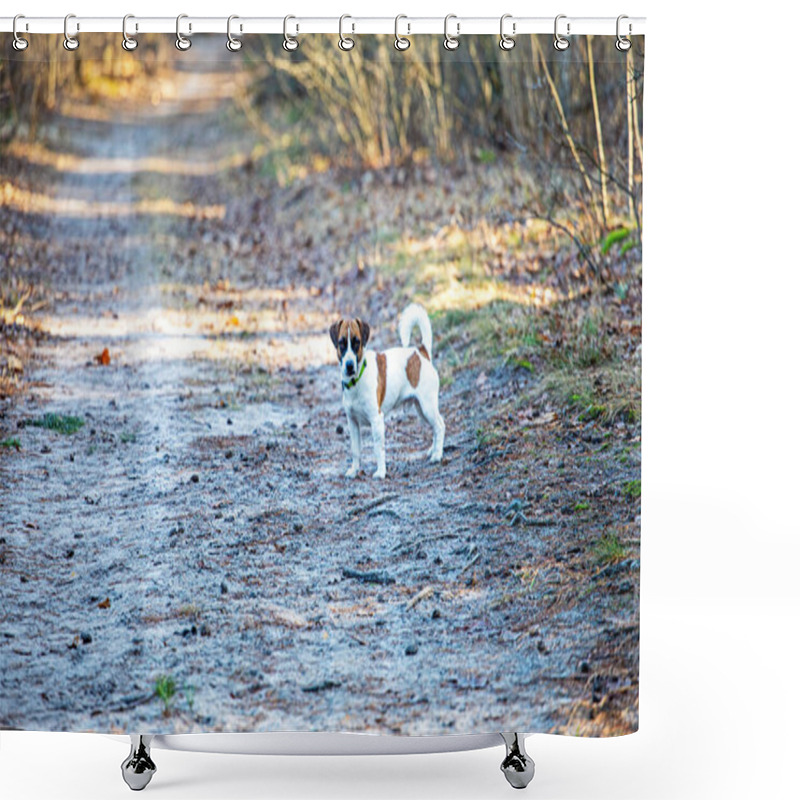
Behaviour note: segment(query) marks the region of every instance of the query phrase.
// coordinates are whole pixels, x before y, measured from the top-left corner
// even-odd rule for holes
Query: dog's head
[[[362,361],[366,345],[369,339],[370,329],[368,324],[359,319],[341,319],[330,327],[329,331],[331,339],[337,351],[337,355],[341,366],[342,381],[346,382],[357,376],[359,366]]]

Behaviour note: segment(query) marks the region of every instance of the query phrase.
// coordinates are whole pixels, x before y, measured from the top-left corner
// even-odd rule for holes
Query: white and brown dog
[[[330,336],[336,349],[341,367],[341,379],[344,410],[348,421],[351,441],[352,462],[345,476],[354,477],[359,472],[361,459],[361,425],[370,424],[377,465],[373,478],[384,478],[386,474],[385,455],[384,414],[404,403],[413,401],[419,414],[433,429],[433,443],[427,454],[431,462],[442,461],[445,425],[438,406],[439,376],[432,364],[432,332],[429,317],[419,304],[411,304],[402,313],[399,324],[399,333],[402,346],[379,352],[365,349],[370,335],[370,326],[359,319],[339,320],[330,327]],[[423,343],[418,347],[410,346],[411,333],[416,325],[419,329]]]

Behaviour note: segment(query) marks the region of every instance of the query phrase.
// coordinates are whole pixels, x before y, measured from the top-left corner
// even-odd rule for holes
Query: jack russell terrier
[[[442,460],[445,425],[438,406],[439,376],[432,364],[432,332],[429,317],[419,304],[411,304],[402,313],[399,324],[399,333],[402,346],[379,352],[365,349],[370,335],[370,326],[359,319],[340,320],[332,325],[329,332],[340,361],[343,404],[350,430],[352,462],[345,475],[352,478],[359,472],[361,459],[361,425],[370,424],[377,465],[373,478],[384,478],[386,474],[385,457],[384,414],[405,402],[413,402],[421,418],[429,424],[433,432],[433,443],[427,454],[432,463]],[[418,347],[409,346],[411,334],[415,326],[419,328],[423,343]]]

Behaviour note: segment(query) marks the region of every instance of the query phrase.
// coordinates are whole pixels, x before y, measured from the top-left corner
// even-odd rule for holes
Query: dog
[[[329,328],[330,337],[336,349],[340,366],[343,406],[348,423],[351,443],[352,461],[345,474],[349,478],[355,477],[361,468],[361,426],[369,423],[377,464],[373,477],[381,480],[386,476],[384,415],[401,404],[413,403],[421,417],[433,430],[433,442],[426,454],[431,462],[440,462],[443,454],[445,423],[439,411],[439,376],[432,363],[433,348],[431,324],[427,313],[419,304],[413,303],[402,312],[399,323],[400,346],[380,352],[365,349],[370,337],[370,325],[359,319],[341,319]],[[422,344],[417,347],[409,345],[414,327],[420,330]]]

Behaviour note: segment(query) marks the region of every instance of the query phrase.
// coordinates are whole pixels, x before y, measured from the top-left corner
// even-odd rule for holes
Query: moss
[[[85,422],[82,418],[76,416],[62,415],[47,413],[40,419],[27,421],[26,425],[42,428],[60,433],[66,435],[74,434],[84,426]]]
[[[641,496],[641,480],[637,479],[638,480],[632,480],[624,484],[623,488],[623,492],[626,497],[633,499],[640,498]]]
[[[594,546],[593,551],[596,558],[603,565],[614,563],[623,559],[626,554],[626,549],[615,533],[605,533]]]

